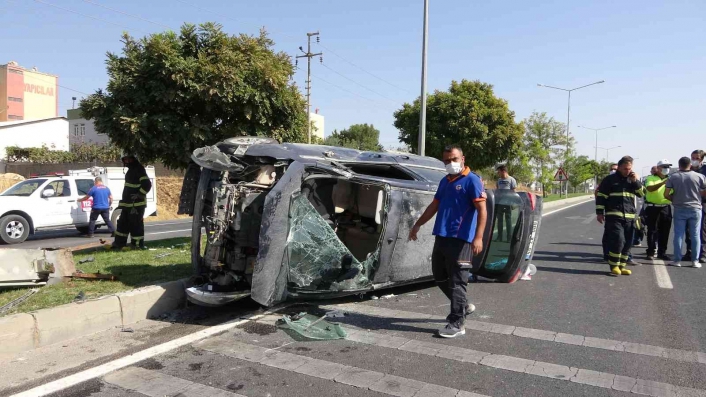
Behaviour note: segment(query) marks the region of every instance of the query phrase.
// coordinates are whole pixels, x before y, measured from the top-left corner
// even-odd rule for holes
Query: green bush
[[[71,144],[71,151],[53,150],[45,145],[39,148],[23,148],[15,146],[10,146],[6,148],[7,162],[28,162],[44,164],[52,164],[99,161],[100,162],[110,162],[119,160],[122,152],[114,146],[84,143]]]

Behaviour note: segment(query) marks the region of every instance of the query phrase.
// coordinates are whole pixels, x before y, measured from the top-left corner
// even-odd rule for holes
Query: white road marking
[[[596,214],[594,213],[587,217],[582,223],[583,224],[589,224],[596,219]]]
[[[673,285],[665,265],[664,261],[659,259],[655,259],[651,262],[653,262],[653,267],[658,286],[664,289],[673,289]]]
[[[98,377],[103,376],[113,371],[127,367],[136,363],[155,356],[201,340],[231,329],[249,321],[258,319],[269,313],[255,315],[251,315],[244,319],[234,320],[193,333],[182,337],[135,353],[115,360],[48,383],[26,391],[14,395],[11,397],[39,397],[48,395]]]
[[[618,351],[634,354],[655,357],[684,362],[706,364],[706,353],[678,349],[674,349],[625,341],[621,341],[562,333],[548,330],[542,330],[471,320],[466,320],[466,326],[467,330],[486,332],[504,335],[512,335],[517,337],[542,340],[605,350]],[[371,316],[404,320],[427,320],[431,330],[446,319],[445,317],[428,314],[390,309],[362,304],[347,303],[343,304],[322,306],[328,310],[341,310],[352,313],[358,313]],[[415,325],[420,326],[425,323],[420,322]]]
[[[585,385],[654,396],[668,395],[673,396],[703,395],[706,391],[647,380],[509,356],[482,352],[441,343],[424,341],[374,332],[348,326],[348,340],[383,348],[410,352],[459,362],[468,363],[530,375],[572,382]],[[288,371],[334,381],[395,396],[468,396],[465,391],[440,386],[412,379],[403,378],[361,368],[349,366],[286,352],[267,352],[267,348],[255,345],[234,341],[231,334],[205,340],[194,347],[218,354]],[[321,368],[329,370],[324,374]]]
[[[592,198],[591,200],[583,201],[579,203],[574,204],[564,207],[545,213],[542,214],[542,217],[550,215],[564,210],[570,208],[580,205],[588,203],[594,201]]]
[[[187,380],[138,367],[130,367],[105,375],[104,382],[151,397],[178,396],[187,396],[232,397],[245,397],[245,396],[209,386],[193,382]]]
[[[196,347],[213,353],[287,371],[340,383],[355,387],[379,392],[387,395],[407,397],[415,396],[456,397],[489,397],[483,395],[407,378],[392,375],[357,367],[345,365],[285,352],[271,351],[264,347],[234,341],[232,335],[228,335],[209,339],[200,343]],[[447,350],[455,350],[450,345]]]
[[[193,229],[184,229],[182,230],[178,230],[166,231],[158,232],[146,233],[146,235],[154,235],[163,234],[176,233],[190,231]]]

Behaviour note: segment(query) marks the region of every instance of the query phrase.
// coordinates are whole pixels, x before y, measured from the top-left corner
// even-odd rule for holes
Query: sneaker
[[[652,252],[653,253],[648,252],[646,255],[646,258],[652,260],[657,259],[658,255],[656,253]]]
[[[681,263],[679,262],[672,262],[668,264],[675,267],[681,267]]]
[[[636,241],[638,242],[634,242],[633,246],[636,247],[640,247],[642,245],[641,241]]]
[[[445,338],[452,338],[456,337],[460,335],[465,335],[465,328],[461,327],[456,324],[449,323],[443,328],[438,330],[438,336]]]
[[[682,256],[682,261],[692,261],[691,256],[690,254],[685,254],[687,255]]]
[[[80,237],[87,238],[94,238],[94,235],[90,235],[86,234],[84,235],[83,235]]]
[[[697,261],[693,261],[692,266],[692,267],[696,268],[700,268],[703,266]]]
[[[631,258],[627,260],[627,265],[634,266],[639,266],[643,264],[639,262],[638,262]]]
[[[658,254],[656,258],[664,261],[667,262],[671,260],[671,257],[666,254]]]
[[[706,263],[706,257],[702,257],[699,259],[699,263]]]

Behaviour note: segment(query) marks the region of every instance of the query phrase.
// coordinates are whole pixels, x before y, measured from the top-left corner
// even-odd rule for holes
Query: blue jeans
[[[687,229],[691,240],[691,253],[699,253],[701,244],[699,235],[702,213],[701,209],[682,207],[674,207],[673,219],[674,225],[674,260],[677,261],[682,257],[681,251],[682,253],[681,247],[683,243]]]

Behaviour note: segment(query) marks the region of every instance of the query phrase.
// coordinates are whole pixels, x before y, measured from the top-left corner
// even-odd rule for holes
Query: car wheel
[[[88,234],[89,232],[89,227],[87,226],[76,226],[76,229],[79,233],[84,234]]]
[[[121,209],[115,209],[112,214],[111,217],[111,222],[112,222],[114,227],[117,228],[117,221],[122,211]]]
[[[30,230],[28,221],[23,217],[19,215],[9,215],[0,219],[0,239],[7,244],[15,244],[24,242],[29,235]]]

